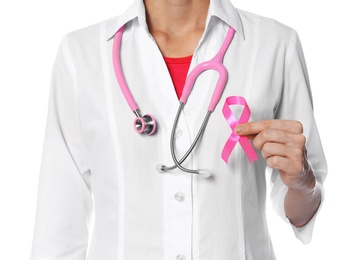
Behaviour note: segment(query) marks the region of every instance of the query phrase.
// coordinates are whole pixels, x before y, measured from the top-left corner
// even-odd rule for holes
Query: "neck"
[[[144,0],[146,11],[146,17],[149,30],[152,33],[161,32],[170,35],[183,35],[195,31],[204,30],[209,4],[210,0]]]

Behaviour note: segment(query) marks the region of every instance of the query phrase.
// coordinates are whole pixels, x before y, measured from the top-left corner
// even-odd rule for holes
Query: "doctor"
[[[177,260],[243,260],[275,259],[265,216],[266,188],[266,174],[270,174],[271,197],[276,211],[293,229],[295,235],[304,243],[310,242],[315,220],[324,199],[323,183],[328,171],[312,109],[312,99],[308,75],[299,38],[295,30],[272,19],[234,8],[228,0],[136,0],[124,14],[66,34],[62,39],[54,64],[51,80],[47,122],[40,173],[36,219],[31,256],[31,260],[86,260],[172,259]],[[226,36],[230,26],[236,31],[222,62],[228,71],[228,80],[220,100],[199,143],[183,165],[189,169],[208,168],[211,172],[210,179],[184,172],[177,168],[161,174],[155,169],[158,164],[173,165],[169,143],[173,121],[186,77],[195,66],[215,56]],[[198,78],[183,110],[176,129],[175,153],[179,159],[187,151],[200,127],[218,77],[216,71],[207,71]],[[250,163],[240,144],[235,145],[226,164],[221,157],[222,150],[232,131],[221,111],[228,96],[245,97],[251,113],[249,122],[235,126],[235,134],[251,139],[259,160]],[[120,52],[122,69],[132,95],[144,113],[150,113],[157,119],[158,128],[152,136],[135,133],[132,126],[134,115],[129,108],[117,82],[112,63],[112,50],[115,33],[125,24]],[[241,105],[231,105],[231,111],[237,119],[244,110]]]

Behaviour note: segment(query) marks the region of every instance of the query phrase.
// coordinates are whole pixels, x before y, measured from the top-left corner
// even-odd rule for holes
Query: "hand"
[[[315,178],[312,170],[307,158],[307,154],[305,145],[306,139],[303,133],[303,127],[301,123],[297,121],[287,120],[262,120],[264,121],[259,121],[242,124],[236,126],[235,131],[238,135],[242,136],[244,135],[253,140],[253,146],[260,151],[268,166],[272,168],[278,169],[283,182],[290,188],[296,189],[309,188],[314,188],[315,182]]]

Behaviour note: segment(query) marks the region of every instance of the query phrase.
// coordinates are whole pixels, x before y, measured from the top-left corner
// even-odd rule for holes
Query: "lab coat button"
[[[177,254],[176,260],[186,260],[186,257],[180,254],[178,256]]]
[[[175,137],[177,137],[181,136],[183,132],[181,128],[177,127],[175,131]]]
[[[174,197],[175,197],[176,200],[180,202],[184,201],[185,197],[183,193],[177,192]]]

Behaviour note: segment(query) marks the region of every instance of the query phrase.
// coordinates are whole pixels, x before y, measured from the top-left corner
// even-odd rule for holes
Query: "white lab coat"
[[[156,164],[172,165],[169,143],[171,130],[178,103],[173,85],[161,53],[147,29],[144,6],[141,0],[136,0],[125,14],[68,33],[63,37],[54,63],[49,96],[47,124],[40,173],[36,220],[31,260],[137,260],[141,259],[156,260],[190,260],[271,260],[275,258],[266,222],[265,207],[266,197],[265,162],[258,151],[259,160],[251,164],[238,143],[234,149],[227,165],[221,158],[221,151],[232,131],[221,112],[226,96],[244,96],[252,112],[250,121],[275,118],[299,120],[303,123],[309,158],[317,177],[317,185],[321,187],[326,176],[327,168],[312,109],[312,100],[308,76],[300,41],[295,30],[274,20],[234,8],[228,0],[211,0],[205,31],[193,55],[190,70],[199,63],[213,57],[219,49],[230,25],[237,31],[223,60],[230,76],[221,99],[209,122],[203,137],[193,153],[183,165],[190,168],[208,168],[212,174],[212,178],[205,178],[175,170],[167,174],[158,174]],[[217,73],[209,70],[198,78],[180,119],[176,133],[176,152],[179,158],[191,144],[202,122],[217,79]],[[133,129],[134,114],[130,110],[118,85],[112,65],[113,34],[127,22],[122,42],[121,55],[124,74],[130,89],[143,114],[150,113],[158,120],[158,132],[152,136],[139,135]],[[283,200],[287,189],[280,179],[277,171],[273,171],[271,193],[274,207],[282,218],[290,224],[284,213]],[[295,235],[304,243],[310,242],[315,216],[304,228],[293,228]],[[92,238],[88,243],[90,222],[95,220]],[[231,106],[237,118],[242,110],[242,106]]]

